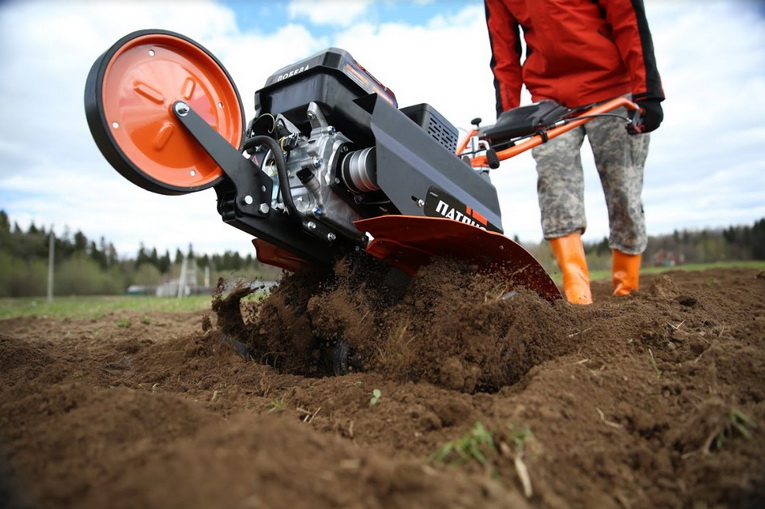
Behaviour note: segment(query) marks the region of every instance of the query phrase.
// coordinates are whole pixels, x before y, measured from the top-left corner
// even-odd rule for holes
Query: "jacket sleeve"
[[[501,0],[485,0],[486,19],[492,56],[490,64],[494,79],[497,115],[509,109],[519,106],[522,86],[521,60],[522,52],[520,29],[518,22],[508,11]]]
[[[605,13],[608,22],[614,31],[612,35],[629,73],[634,100],[652,99],[661,100],[665,98],[663,89],[655,58],[653,43],[646,16],[643,0],[598,0]]]

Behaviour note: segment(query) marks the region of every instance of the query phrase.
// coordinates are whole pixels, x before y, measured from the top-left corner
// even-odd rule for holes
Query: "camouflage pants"
[[[649,134],[629,135],[624,126],[625,120],[613,117],[600,117],[531,150],[536,163],[538,176],[537,188],[543,234],[546,240],[578,232],[583,233],[586,228],[584,201],[584,177],[581,159],[581,148],[586,135],[591,147],[607,205],[610,232],[609,245],[611,249],[617,249],[627,254],[640,254],[646,249],[647,239],[644,214],[641,196],[643,184],[643,172],[649,144]],[[626,110],[621,108],[613,112],[626,116]]]

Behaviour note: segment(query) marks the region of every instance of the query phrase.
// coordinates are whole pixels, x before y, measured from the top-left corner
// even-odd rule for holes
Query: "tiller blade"
[[[370,254],[412,275],[422,266],[430,262],[433,257],[451,257],[469,262],[484,270],[498,273],[516,285],[532,290],[549,300],[562,299],[560,291],[539,262],[521,246],[503,235],[450,219],[413,216],[394,216],[390,215],[356,221],[355,225],[362,231],[368,232],[373,238],[366,250]]]

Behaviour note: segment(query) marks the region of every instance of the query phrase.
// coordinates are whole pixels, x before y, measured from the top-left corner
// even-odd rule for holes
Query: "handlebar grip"
[[[642,122],[642,110],[638,108],[639,109],[633,110],[630,120],[625,126],[629,134],[634,135],[643,133],[645,131],[645,127]]]
[[[496,152],[493,148],[492,148],[487,151],[486,155],[488,164],[490,169],[496,169],[500,167],[500,162]]]

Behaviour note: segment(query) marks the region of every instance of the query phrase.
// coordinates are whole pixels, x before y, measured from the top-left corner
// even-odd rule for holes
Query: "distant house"
[[[182,265],[180,278],[168,280],[156,288],[156,296],[161,297],[185,297],[193,294],[197,294],[197,289],[199,288],[197,274],[197,265],[192,259],[190,264],[188,259],[184,259]]]
[[[165,279],[159,286],[132,285],[125,291],[129,295],[154,295],[158,297],[185,297],[193,295],[212,295],[216,290],[215,286],[210,285],[209,268],[205,269],[203,276],[204,284],[198,284],[198,272],[196,263],[188,263],[184,261],[181,270],[181,277],[172,279]],[[273,287],[279,283],[275,281],[266,281],[256,280],[245,282],[256,294],[270,292]],[[237,280],[227,280],[223,289],[223,293],[229,293],[235,286],[243,284]]]
[[[252,289],[254,293],[269,292],[274,286],[278,285],[278,281],[271,281],[255,280],[246,282],[246,284],[241,280],[226,280],[222,288],[222,293],[229,293],[237,287],[246,286]]]
[[[130,285],[126,290],[126,295],[140,296],[153,295],[155,292],[155,287],[151,286],[135,285]]]
[[[156,287],[155,295],[158,297],[175,297],[179,296],[180,279],[175,279],[164,282],[160,285]],[[182,290],[181,296],[186,296],[191,295],[190,286],[185,286]]]
[[[652,255],[652,266],[672,266],[681,265],[686,262],[684,254],[669,250],[660,249]]]

